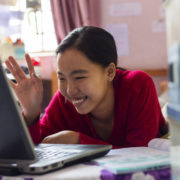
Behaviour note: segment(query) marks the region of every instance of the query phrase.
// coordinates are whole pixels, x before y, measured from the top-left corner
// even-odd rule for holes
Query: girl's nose
[[[75,96],[77,93],[77,88],[73,82],[67,84],[67,89],[66,90],[67,94],[71,97]]]

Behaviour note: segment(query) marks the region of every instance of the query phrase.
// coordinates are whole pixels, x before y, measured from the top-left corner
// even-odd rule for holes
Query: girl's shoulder
[[[144,83],[148,81],[148,82],[151,81],[152,81],[152,79],[146,72],[138,70],[125,70],[117,69],[116,72],[115,81],[123,81],[129,83]]]
[[[123,89],[129,91],[139,91],[141,89],[148,89],[155,85],[152,79],[146,72],[138,70],[134,70],[132,71],[128,70],[124,71],[117,69],[116,74],[114,81],[114,88],[117,89]]]

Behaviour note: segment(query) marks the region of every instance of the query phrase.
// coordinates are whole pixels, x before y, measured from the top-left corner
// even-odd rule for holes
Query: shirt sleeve
[[[38,118],[40,119],[37,121],[32,125],[28,128],[34,143],[37,144],[41,142],[46,136],[53,134],[64,129],[64,118],[63,109],[61,103],[63,103],[63,100],[62,100],[59,92],[57,92],[46,109],[44,115],[42,119]]]
[[[96,139],[93,138],[83,133],[79,132],[80,144],[88,144],[103,145],[112,145],[112,149],[122,148],[120,147],[122,146],[115,146],[108,142],[102,140]]]
[[[102,140],[96,139],[93,138],[83,133],[79,132],[80,143],[83,144],[103,144],[101,145],[105,144],[109,144],[109,143]]]
[[[148,142],[152,139],[158,136],[160,127],[161,125],[165,124],[165,120],[163,116],[161,111],[155,86],[152,79],[147,74],[143,72],[140,72],[133,78],[132,83],[132,87],[136,87],[132,89],[132,94],[129,105],[128,110],[128,115],[127,128],[125,142],[124,146],[126,147],[131,146],[147,146]]]

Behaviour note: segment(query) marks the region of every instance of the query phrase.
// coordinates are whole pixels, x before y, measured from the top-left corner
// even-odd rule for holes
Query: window
[[[20,0],[19,4],[24,4],[20,7],[25,7],[24,12],[24,19],[22,23],[21,37],[25,44],[25,50],[28,52],[42,52],[53,51],[57,48],[57,44],[54,27],[52,15],[51,11],[50,0],[42,0],[36,1],[31,0],[24,2],[24,0]]]

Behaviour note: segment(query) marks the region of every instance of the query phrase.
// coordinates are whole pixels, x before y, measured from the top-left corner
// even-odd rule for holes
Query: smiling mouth
[[[75,106],[78,106],[82,104],[87,98],[87,95],[86,97],[80,98],[79,98],[72,100],[72,104]]]

